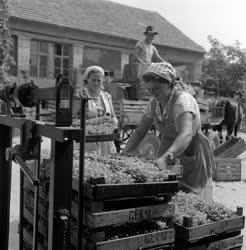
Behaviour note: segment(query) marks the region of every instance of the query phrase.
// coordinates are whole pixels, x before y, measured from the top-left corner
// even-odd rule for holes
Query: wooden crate
[[[101,200],[113,198],[128,197],[133,197],[148,196],[172,194],[179,190],[179,182],[175,180],[174,181],[170,181],[155,183],[144,183],[122,184],[100,184],[92,185],[88,183],[85,184],[85,196],[93,200]],[[74,179],[73,184],[73,189],[78,191],[78,181]]]
[[[241,181],[241,159],[233,158],[215,158],[216,166],[214,178],[215,181]]]
[[[238,208],[237,211],[237,216],[236,216],[232,218],[219,221],[207,224],[196,226],[190,226],[190,227],[175,223],[174,226],[175,226],[176,238],[185,242],[191,242],[189,243],[197,242],[197,241],[211,238],[215,236],[232,233],[233,232],[237,232],[244,228],[245,221],[245,217],[242,214],[242,208]]]
[[[113,240],[103,240],[103,236],[100,240],[100,237],[96,238],[89,238],[91,239],[85,238],[83,239],[84,243],[85,249],[90,250],[127,250],[150,249],[173,249],[175,238],[175,233],[174,229],[168,229],[160,231],[147,233],[126,237]],[[76,227],[72,231],[70,239],[71,239],[71,244],[75,246],[76,240]]]
[[[170,203],[156,205],[152,205],[141,207],[137,207],[126,209],[95,213],[90,211],[91,210],[86,210],[85,219],[85,224],[91,228],[99,228],[111,226],[120,226],[129,223],[136,223],[140,222],[144,220],[153,219],[164,218],[168,218],[173,217],[174,211],[174,204]],[[72,204],[72,209],[71,213],[74,218],[77,218],[77,205],[74,201]]]
[[[225,142],[216,149],[214,151],[214,155],[215,157],[226,158],[235,158],[241,154],[246,150],[246,146],[245,142],[242,138],[238,138],[232,137],[231,139]]]
[[[137,125],[139,124],[148,102],[146,101],[140,101],[126,100],[122,99],[120,103],[120,123],[122,128],[127,125]]]
[[[179,245],[175,244],[175,250],[229,250],[242,249],[243,245],[243,235],[231,236],[228,235],[228,237],[226,236],[221,239],[209,241],[204,241],[203,243],[199,244],[193,244],[187,245],[182,242],[181,241]]]
[[[106,235],[105,233],[114,228],[114,230],[123,228],[127,225],[136,226],[144,221],[150,221],[154,219],[164,219],[171,220],[174,212],[174,205],[170,203],[168,204],[164,203],[165,199],[155,198],[159,195],[172,194],[178,190],[179,184],[176,180],[176,175],[174,174],[169,176],[169,180],[161,183],[146,183],[109,185],[103,184],[91,184],[87,183],[85,187],[87,198],[85,201],[85,223],[87,226],[90,234],[87,238],[92,249],[139,249],[135,246],[140,246],[158,249],[157,247],[167,248],[171,249],[174,243],[174,230],[170,229],[154,232],[147,233],[130,237],[127,237],[115,240],[105,241]],[[49,184],[48,180],[41,181],[39,193],[39,212],[38,231],[42,238],[47,241],[48,237],[48,206]],[[34,193],[34,188],[25,177],[24,180],[24,218],[32,227],[33,221]],[[102,211],[106,201],[119,205],[124,204],[131,204],[130,201],[134,199],[138,199],[142,201],[135,207],[122,208],[111,211]],[[73,196],[71,216],[74,221],[77,216],[78,210],[76,194],[77,195],[78,180],[73,180]],[[96,208],[96,212],[90,209],[92,205]]]

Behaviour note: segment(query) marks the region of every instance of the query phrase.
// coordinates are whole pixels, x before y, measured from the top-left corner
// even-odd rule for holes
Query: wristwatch
[[[171,161],[175,160],[173,159],[175,158],[173,153],[169,152],[167,152],[168,157],[169,155],[169,160]]]

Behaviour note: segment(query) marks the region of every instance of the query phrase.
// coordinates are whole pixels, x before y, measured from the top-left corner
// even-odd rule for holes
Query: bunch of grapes
[[[94,167],[93,163],[97,162],[99,167],[101,163],[101,165],[106,165],[108,171],[111,171],[110,178],[105,178],[106,183],[135,183],[156,182],[161,182],[167,180],[169,175],[174,173],[170,172],[172,171],[166,170],[160,171],[155,165],[144,160],[136,157],[130,157],[119,155],[109,155],[103,156],[90,154],[86,156],[86,161],[92,161],[90,167]],[[107,172],[109,172],[105,171],[105,176]],[[95,176],[90,176],[93,177]]]
[[[169,176],[174,174],[169,170],[165,170],[161,171],[152,163],[140,158],[136,157],[131,157],[119,155],[107,155],[89,154],[85,154],[84,180],[86,181],[90,180],[91,177],[94,178],[104,177],[106,184],[129,183],[162,182],[168,180]],[[79,167],[79,155],[77,151],[73,157],[73,178],[78,179]],[[49,169],[50,157],[47,150],[45,150],[42,159],[42,166],[46,165],[47,169]]]
[[[183,222],[183,217],[192,217],[194,226],[205,224],[222,220],[234,217],[237,214],[222,205],[218,203],[212,202],[208,202],[203,200],[194,194],[187,194],[180,191],[173,197],[173,201],[175,205],[175,210],[174,221],[180,224],[184,223]]]
[[[107,116],[101,116],[103,117],[99,117],[91,118],[86,120],[86,133],[89,135],[98,135],[107,134],[111,134],[115,131],[114,130],[116,127],[115,123],[111,117]],[[76,119],[75,121],[74,119],[72,126],[75,127],[80,127],[80,120]]]

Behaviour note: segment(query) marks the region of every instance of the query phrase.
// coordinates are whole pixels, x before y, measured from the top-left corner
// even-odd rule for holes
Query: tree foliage
[[[8,0],[0,0],[0,87],[9,83],[8,73],[9,67],[13,63],[13,59],[10,55],[10,48],[11,44],[10,39],[10,35],[8,27],[8,18],[9,20],[8,11]]]
[[[211,47],[208,52],[205,56],[203,67],[203,71],[202,80],[205,87],[211,87],[216,89],[218,94],[222,96],[233,96],[236,90],[243,90],[243,83],[246,78],[246,50],[241,47],[239,42],[237,41],[232,45],[227,46],[223,44],[217,39],[209,35],[208,39],[210,43]]]

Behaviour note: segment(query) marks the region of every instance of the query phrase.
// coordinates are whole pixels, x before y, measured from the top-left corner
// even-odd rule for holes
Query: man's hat
[[[155,31],[154,30],[154,26],[147,26],[146,29],[147,30],[143,33],[144,35],[148,33],[152,33],[152,34],[156,35],[159,33]]]

